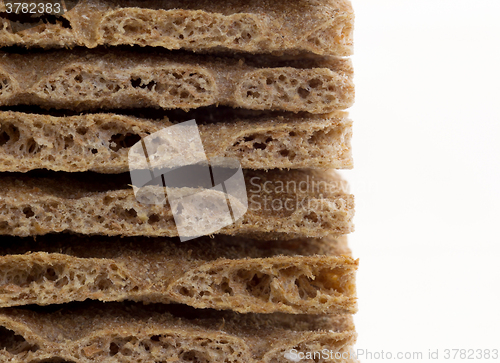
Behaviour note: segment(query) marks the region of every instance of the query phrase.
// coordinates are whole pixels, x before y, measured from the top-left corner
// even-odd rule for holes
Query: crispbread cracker
[[[358,262],[346,255],[340,255],[348,250],[346,238],[304,239],[285,241],[256,241],[251,239],[222,236],[212,239],[207,237],[184,243],[177,243],[171,239],[150,238],[80,237],[65,234],[43,236],[31,241],[14,237],[2,239],[2,255],[0,259],[0,307],[34,304],[41,305],[55,304],[92,299],[104,301],[117,301],[130,300],[148,302],[185,304],[198,308],[228,309],[242,313],[264,313],[283,312],[295,314],[354,313],[356,309],[355,274]]]
[[[129,174],[118,174],[112,177],[103,174],[49,173],[37,178],[36,174],[2,173],[0,177],[0,234],[25,236],[67,231],[85,234],[136,236],[164,236],[173,237],[178,235],[170,205],[157,205],[138,202],[131,186]],[[231,235],[246,233],[284,233],[292,237],[324,237],[330,234],[342,235],[353,231],[354,197],[347,192],[347,185],[335,171],[295,170],[286,171],[274,170],[268,172],[245,170],[244,175],[248,199],[248,210],[244,216],[233,224],[223,228],[216,233]],[[206,197],[219,199],[225,196],[213,189]],[[190,193],[198,189],[182,188],[173,190],[183,194]],[[192,229],[193,236],[197,236],[196,224]],[[204,204],[205,197],[198,201]]]
[[[284,355],[294,349],[298,352],[312,352],[325,350],[342,353],[351,350],[357,336],[350,315],[327,316],[276,314],[239,314],[209,310],[197,310],[181,306],[150,305],[146,306],[111,303],[105,304],[90,304],[86,303],[63,308],[53,308],[36,311],[8,308],[0,309],[0,328],[5,337],[4,350],[0,350],[0,358],[13,363],[40,362],[46,359],[84,362],[109,363],[147,361],[163,362],[168,361],[187,361],[247,363],[281,363],[290,362]],[[340,362],[356,362],[355,358],[347,354]],[[322,359],[317,362],[331,361]]]
[[[0,171],[17,171],[24,172],[36,169],[46,169],[69,172],[92,171],[104,173],[121,173],[129,170],[128,155],[130,148],[141,139],[174,124],[167,118],[160,120],[152,120],[114,114],[90,114],[54,117],[47,115],[5,111],[0,111]],[[199,124],[199,130],[207,158],[225,157],[239,159],[243,168],[257,169],[290,168],[352,168],[351,142],[352,124],[343,111],[325,115],[306,115],[284,114],[242,118],[226,114],[218,123]]]
[[[188,54],[180,52],[162,52],[154,50],[145,50],[140,53],[122,49],[102,50],[75,50],[69,51],[57,51],[20,53],[0,53],[0,106],[30,105],[79,111],[103,108],[107,109],[120,108],[155,107],[165,109],[180,108],[186,110],[213,105],[219,105],[257,110],[277,110],[298,112],[302,111],[319,114],[345,109],[351,106],[354,100],[354,93],[352,65],[349,59],[330,57],[308,57],[289,59],[265,56],[251,57],[216,57]]]
[[[239,1],[223,2],[203,0],[135,1],[80,0],[78,5],[51,23],[31,27],[14,33],[2,1],[0,1],[1,20],[0,46],[53,47],[66,47],[83,46],[92,48],[101,45],[131,45],[163,47],[169,49],[186,49],[197,51],[226,50],[257,53],[272,52],[281,53],[310,52],[321,55],[335,55],[346,56],[352,54],[353,12],[350,2],[345,0],[305,0],[289,2],[275,2],[267,0]]]

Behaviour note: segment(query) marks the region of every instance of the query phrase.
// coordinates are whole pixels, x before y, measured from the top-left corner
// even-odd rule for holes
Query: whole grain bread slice
[[[299,52],[310,52],[321,55],[332,55],[347,56],[352,54],[353,12],[350,2],[346,0],[306,0],[287,2],[275,2],[264,0],[222,2],[204,0],[122,1],[100,0],[80,0],[77,6],[71,9],[58,19],[47,16],[33,19],[31,25],[16,30],[16,25],[23,23],[15,16],[7,13],[4,1],[0,0],[1,23],[0,46],[53,47],[65,47],[84,46],[92,48],[101,45],[133,45],[163,47],[169,49],[187,49],[195,51],[226,50],[257,53],[278,52],[294,53]]]
[[[167,109],[180,108],[186,110],[213,105],[219,105],[259,110],[303,111],[318,114],[345,109],[353,105],[354,95],[351,60],[332,57],[306,57],[291,59],[267,56],[244,58],[202,56],[176,52],[163,52],[147,49],[139,53],[128,50],[74,50],[70,51],[59,51],[20,53],[0,53],[0,106],[27,105],[36,105],[48,108],[71,109],[77,111],[96,109],[151,107]]]
[[[84,234],[135,236],[161,236],[174,237],[178,234],[170,204],[150,204],[138,201],[132,187],[129,174],[117,174],[113,176],[91,173],[53,173],[6,173],[0,174],[0,234],[25,236],[67,231]],[[248,209],[242,218],[218,231],[219,234],[231,235],[249,233],[276,233],[294,237],[324,237],[330,234],[342,235],[353,231],[354,198],[348,191],[347,183],[334,171],[300,170],[280,170],[262,171],[244,170],[244,177],[248,200]],[[205,223],[220,215],[214,215],[210,207],[222,201],[226,203],[227,194],[212,189],[199,200],[200,206],[208,206]],[[182,196],[208,190],[196,187],[198,181],[194,180],[191,187],[172,188],[173,193]],[[176,213],[191,224],[190,208]],[[188,236],[197,236],[197,225],[194,221]],[[150,190],[163,187],[152,186]]]
[[[84,303],[63,307],[52,307],[36,310],[9,308],[0,309],[0,329],[2,333],[0,341],[4,349],[0,350],[0,359],[14,363],[59,361],[108,363],[121,362],[210,362],[253,363],[289,362],[287,356],[293,348],[298,352],[319,352],[325,350],[345,356],[337,362],[356,362],[355,358],[348,354],[356,338],[351,315],[330,316],[277,314],[248,314],[242,315],[232,312],[219,312],[211,310],[198,310],[180,305],[150,305],[110,303]],[[332,361],[329,357],[314,361],[323,362]]]
[[[88,237],[60,234],[40,236],[34,240],[30,238],[7,237],[2,239],[0,262],[0,307],[34,304],[41,305],[58,304],[89,299],[104,301],[118,301],[129,300],[158,303],[179,303],[201,308],[228,309],[242,313],[265,313],[282,312],[295,314],[356,313],[355,273],[357,261],[342,253],[349,253],[346,238],[302,239],[283,241],[262,241],[246,238],[219,236],[213,239],[206,237],[183,243],[165,238],[142,238]]]
[[[128,156],[131,147],[145,137],[175,124],[167,118],[160,120],[152,120],[106,113],[56,117],[48,115],[6,111],[0,111],[0,171],[21,172],[37,169],[45,169],[70,172],[92,171],[104,173],[120,173],[129,171]],[[257,169],[290,168],[352,168],[352,157],[350,143],[352,132],[352,123],[343,111],[324,115],[298,115],[289,113],[252,117],[240,117],[228,111],[226,115],[221,115],[220,122],[214,123],[199,123],[199,130],[206,154],[209,159],[220,157],[234,158],[239,160],[243,168]]]

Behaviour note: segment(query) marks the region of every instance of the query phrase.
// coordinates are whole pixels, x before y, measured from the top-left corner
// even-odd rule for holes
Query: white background
[[[418,0],[353,0],[356,16],[355,49],[354,66],[357,98],[351,116],[355,123],[353,144],[355,169],[342,173],[351,183],[356,199],[356,231],[350,239],[354,254],[361,259],[358,277],[359,312],[355,318],[359,335],[357,348],[374,352],[424,352],[424,360],[401,360],[426,362],[428,351],[439,349],[439,362],[463,362],[472,360],[445,360],[444,349],[500,349],[500,1]],[[360,356],[363,362],[383,362]]]

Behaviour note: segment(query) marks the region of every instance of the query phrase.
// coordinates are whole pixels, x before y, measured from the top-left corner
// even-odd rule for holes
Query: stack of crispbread
[[[292,0],[287,2],[230,0],[91,0],[27,1],[37,5],[60,4],[61,13],[31,16],[11,11],[13,2],[0,0],[0,239],[0,362],[218,362],[357,362],[351,351],[356,338],[352,315],[357,310],[355,280],[358,261],[352,257],[345,235],[353,231],[354,200],[344,180],[332,169],[352,168],[351,145],[352,124],[345,111],[354,101],[351,63],[353,12],[348,0]],[[189,219],[189,209],[180,212],[168,203],[147,203],[136,196],[129,151],[147,138],[167,128],[192,119],[196,120],[207,159],[230,158],[240,161],[249,207],[242,217],[209,236],[199,237],[203,222],[192,224],[187,233],[178,226],[178,213]],[[183,197],[203,188],[194,183],[169,188]],[[165,161],[169,157],[159,145],[155,152]],[[206,199],[197,208],[207,208]],[[162,187],[151,185],[150,192]]]

